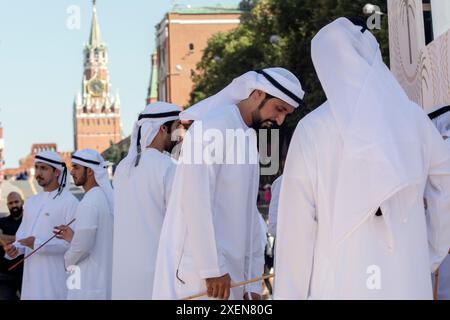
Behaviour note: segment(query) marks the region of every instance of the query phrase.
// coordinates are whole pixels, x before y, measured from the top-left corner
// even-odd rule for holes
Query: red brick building
[[[89,42],[85,45],[84,52],[84,73],[82,84],[81,93],[78,93],[74,102],[74,142],[75,150],[90,148],[95,150],[101,153],[109,147],[111,143],[116,143],[121,140],[120,103],[120,99],[118,93],[114,96],[112,95],[108,67],[108,51],[106,45],[102,42],[95,4],[94,4],[91,30]]]
[[[243,12],[236,8],[220,7],[206,7],[194,8],[189,6],[187,7],[176,7],[165,15],[161,22],[156,27],[157,69],[158,100],[163,101],[171,102],[183,107],[187,106],[189,101],[193,85],[192,79],[192,75],[196,69],[198,63],[201,59],[209,38],[216,33],[229,31],[239,26],[241,13]],[[150,88],[155,85],[155,82],[151,82]]]

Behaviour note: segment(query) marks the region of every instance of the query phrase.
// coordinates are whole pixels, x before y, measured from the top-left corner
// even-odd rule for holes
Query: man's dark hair
[[[170,120],[172,121],[165,122],[163,125],[168,127],[168,131],[167,129],[168,134],[171,134],[172,132],[171,133],[172,129],[171,131],[172,124],[176,121],[174,120]]]
[[[263,107],[266,103],[269,100],[273,98],[275,98],[275,97],[267,93],[264,94],[266,95],[264,99],[260,104],[258,107],[258,109],[264,108]]]

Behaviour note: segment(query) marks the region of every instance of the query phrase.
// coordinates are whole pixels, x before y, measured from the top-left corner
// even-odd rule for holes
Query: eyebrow
[[[288,113],[290,112],[285,106],[281,105],[279,105],[283,110],[284,111]]]

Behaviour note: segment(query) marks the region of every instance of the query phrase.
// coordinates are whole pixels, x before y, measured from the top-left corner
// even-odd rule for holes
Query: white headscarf
[[[108,175],[108,170],[107,172],[108,165],[103,158],[97,151],[90,149],[83,149],[85,150],[76,151],[72,156],[72,163],[78,164],[84,167],[91,168],[94,172],[94,176],[96,182],[104,193],[107,199],[108,204],[111,214],[113,214],[113,190]]]
[[[422,181],[423,171],[420,155],[423,138],[421,134],[428,128],[428,119],[421,108],[409,100],[404,91],[382,60],[378,43],[372,34],[344,18],[339,18],[319,31],[312,41],[312,58],[316,71],[327,97],[330,108],[343,141],[343,150],[336,191],[334,202],[333,242],[337,243],[344,239],[360,226],[367,218],[374,214],[383,202],[402,189]],[[384,220],[389,224],[388,214],[383,213]]]
[[[248,98],[253,91],[258,89],[284,101],[296,109],[302,101],[304,94],[300,82],[296,76],[289,71],[283,68],[269,68],[258,71],[250,71],[236,78],[226,87],[216,94],[203,100],[187,109],[180,114],[180,120],[198,120],[202,118],[210,112],[214,108],[232,105]]]
[[[44,151],[39,153],[35,157],[35,163],[44,163],[60,171],[61,173],[58,179],[59,187],[58,192],[54,198],[60,195],[63,190],[70,187],[69,183],[67,180],[67,168],[66,164],[58,153],[54,151]]]
[[[179,119],[180,108],[176,105],[164,102],[157,102],[155,103],[149,104],[139,116],[138,121],[135,122],[131,137],[129,150],[127,156],[122,160],[122,164],[128,166],[130,169],[134,166],[138,165],[140,157],[140,152],[139,148],[145,148],[152,143],[162,125],[167,122]],[[139,135],[140,136],[139,143],[138,140]]]

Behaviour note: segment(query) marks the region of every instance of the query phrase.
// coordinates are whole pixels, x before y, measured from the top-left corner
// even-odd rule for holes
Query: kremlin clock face
[[[91,94],[96,96],[100,96],[102,93],[104,89],[104,85],[103,82],[97,79],[90,82],[88,87]]]

